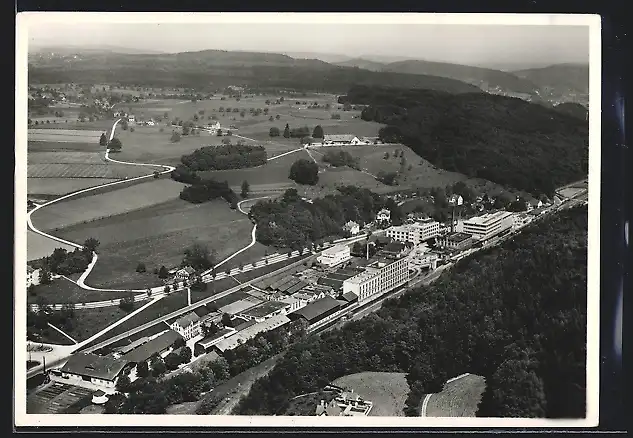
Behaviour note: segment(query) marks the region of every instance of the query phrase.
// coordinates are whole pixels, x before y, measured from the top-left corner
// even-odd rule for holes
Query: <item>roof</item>
[[[235,329],[231,328],[225,328],[220,330],[216,333],[195,343],[200,345],[205,349],[211,346],[219,340],[224,337],[231,333],[235,332]]]
[[[406,244],[399,242],[392,242],[388,244],[383,248],[384,253],[385,252],[389,252],[398,253],[402,251],[406,248]]]
[[[210,313],[210,310],[205,306],[201,306],[197,308],[192,311],[197,315],[202,318]]]
[[[127,354],[127,353],[149,341],[149,337],[146,336],[133,341],[129,344],[121,347],[116,350],[122,355]]]
[[[174,325],[176,323],[180,325],[182,327],[186,327],[200,320],[200,316],[193,312],[191,312],[174,321]]]
[[[360,225],[356,222],[351,220],[346,223],[345,222],[345,226],[350,227],[355,227]]]
[[[512,215],[512,213],[505,211],[497,211],[499,212],[485,214],[481,216],[475,217],[469,219],[464,221],[464,224],[488,225],[492,222],[505,218]]]
[[[352,134],[325,134],[324,137],[324,141],[352,141],[356,136]]]
[[[460,243],[472,237],[473,236],[467,233],[458,232],[454,232],[446,235],[444,238],[452,242]]]
[[[236,326],[235,329],[238,332],[242,331],[256,324],[257,322],[254,320],[248,320]]]
[[[322,255],[334,256],[344,251],[347,252],[349,251],[349,247],[346,245],[340,244],[336,245],[322,251]]]
[[[291,313],[297,315],[302,316],[309,321],[315,320],[322,315],[332,310],[340,307],[340,303],[336,300],[330,296],[326,296],[307,305]]]
[[[264,317],[274,312],[286,307],[286,304],[281,302],[275,301],[266,301],[262,303],[250,308],[242,313],[255,318],[260,317]]]
[[[255,306],[262,301],[258,299],[255,303],[249,300],[243,299],[242,300],[236,301],[225,306],[220,309],[222,313],[227,313],[231,315],[237,314],[242,312]]]
[[[61,369],[62,372],[106,380],[114,381],[129,361],[122,359],[116,359],[111,356],[100,356],[90,353],[78,353],[71,356]]]
[[[223,352],[235,348],[260,333],[272,330],[288,323],[291,320],[285,315],[277,315],[262,322],[253,324],[249,327],[225,338],[216,344],[214,346]]]
[[[157,353],[160,353],[170,347],[177,339],[181,338],[180,334],[173,330],[168,330],[168,331],[124,355],[121,359],[131,362],[138,363],[148,360],[151,356]]]
[[[353,292],[350,291],[342,295],[343,300],[349,303],[353,302],[357,300],[358,300],[358,296]]]
[[[324,277],[322,277],[317,280],[317,284],[322,285],[330,286],[334,289],[339,289],[342,287],[343,283],[344,280],[340,280],[332,278]]]
[[[178,270],[177,272],[181,272],[183,271],[190,275],[194,273],[195,273],[195,268],[194,270],[191,266],[187,266],[183,268]]]

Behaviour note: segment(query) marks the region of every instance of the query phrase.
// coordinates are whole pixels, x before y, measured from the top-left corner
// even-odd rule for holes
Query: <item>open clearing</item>
[[[87,290],[81,288],[75,283],[63,277],[61,277],[53,280],[50,284],[46,285],[42,284],[35,286],[35,295],[27,294],[27,304],[36,303],[38,297],[44,298],[46,302],[55,304],[72,303],[78,304],[77,308],[81,308],[80,304],[90,302],[128,297],[129,293],[123,292],[107,292]]]
[[[101,178],[27,178],[27,193],[30,195],[62,195],[87,188],[109,183],[117,181],[117,179]]]
[[[446,384],[444,388],[441,392],[431,396],[427,406],[426,413],[426,417],[475,417],[479,403],[486,386],[484,377],[476,375],[470,374],[452,382]]]
[[[33,213],[32,220],[35,226],[44,230],[53,230],[84,222],[91,221],[101,218],[124,213],[157,204],[178,197],[183,185],[170,179],[157,179],[100,194],[73,199],[54,204]]]
[[[332,384],[350,389],[357,393],[366,400],[373,402],[373,407],[369,415],[372,416],[404,416],[405,401],[408,395],[410,389],[406,379],[406,373],[368,372],[363,372],[342,377],[335,380]]]
[[[39,259],[43,257],[50,256],[56,248],[62,248],[70,251],[74,250],[74,246],[67,245],[53,240],[36,233],[30,230],[27,230],[27,261]]]
[[[99,260],[86,281],[89,285],[96,287],[131,288],[142,288],[162,284],[154,274],[139,274],[134,271],[139,262],[144,262],[149,273],[163,265],[168,267],[180,265],[185,249],[195,243],[206,244],[210,251],[216,251],[218,261],[251,243],[252,224],[248,218],[235,210],[231,210],[226,202],[219,200],[195,205],[179,199],[176,194],[172,194],[171,199],[161,203],[86,223],[77,223],[60,231],[59,236],[69,240],[82,242],[89,237],[93,237],[100,241]],[[164,182],[178,184],[168,179]]]

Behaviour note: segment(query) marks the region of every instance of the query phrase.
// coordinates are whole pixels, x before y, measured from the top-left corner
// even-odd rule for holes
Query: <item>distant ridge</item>
[[[546,87],[550,87],[560,91],[573,91],[585,93],[589,92],[589,64],[563,63],[565,64],[556,64],[541,68],[535,68],[516,71],[512,72],[519,77],[527,79],[542,88]]]

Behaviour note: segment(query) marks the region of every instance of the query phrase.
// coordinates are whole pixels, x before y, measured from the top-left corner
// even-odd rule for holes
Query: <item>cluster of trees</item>
[[[174,344],[175,351],[166,356],[164,360],[157,355],[150,359],[150,368],[136,369],[140,378],[134,382],[129,382],[129,379],[119,379],[117,389],[121,394],[110,398],[106,405],[106,413],[133,413],[154,414],[165,413],[168,406],[185,402],[199,401],[201,395],[231,378],[283,351],[291,344],[304,338],[306,326],[302,322],[298,321],[268,332],[262,333],[227,353],[226,357],[221,357],[192,371],[161,379],[167,371],[177,369],[178,365],[191,360],[191,350],[180,342]],[[196,414],[210,414],[220,401],[214,400],[212,392],[198,407]]]
[[[108,144],[108,149],[113,152],[119,152],[122,148],[122,142],[116,137],[114,137]]]
[[[190,247],[184,250],[184,257],[180,266],[189,266],[198,271],[203,271],[208,269],[215,265],[217,258],[216,253],[209,250],[207,246],[199,243],[195,243]]]
[[[51,324],[67,333],[71,333],[75,328],[75,304],[66,304],[62,306],[61,310],[53,310],[43,297],[37,297],[36,302],[38,306],[38,311],[33,311],[29,305],[27,312],[27,331],[28,339],[36,342],[59,338],[58,333],[48,325]]]
[[[267,153],[265,147],[260,145],[239,145],[206,146],[196,150],[188,155],[182,155],[181,160],[182,164],[193,171],[234,169],[259,166],[267,163]]]
[[[537,196],[544,194],[551,196],[556,187],[587,176],[588,168],[588,124],[585,120],[518,99],[479,93],[451,94],[438,91],[357,86],[351,89],[347,97],[351,101],[368,105],[362,112],[361,119],[387,124],[378,132],[382,141],[392,143],[400,142],[408,146],[417,154],[444,169],[494,181],[505,186],[529,192]]]
[[[284,138],[300,138],[300,139],[305,137],[310,136],[311,132],[312,132],[308,126],[306,126],[295,128],[290,128],[289,124],[286,124],[283,134]]]
[[[246,397],[242,398],[234,412],[241,415],[267,415],[283,413],[291,397],[321,389],[333,380],[344,375],[366,371],[406,372],[411,391],[406,402],[405,414],[418,416],[423,394],[441,391],[446,379],[468,372],[484,376],[487,386],[477,415],[497,417],[585,418],[587,273],[587,207],[579,207],[562,212],[557,216],[533,225],[499,247],[488,249],[459,262],[432,285],[411,290],[396,299],[387,300],[378,312],[318,336],[309,336],[303,341],[293,345],[267,376],[257,380]]]
[[[402,214],[395,202],[390,199],[385,200],[380,196],[366,189],[362,189],[352,186],[338,187],[338,193],[315,199],[310,203],[303,201],[295,189],[288,189],[280,200],[266,200],[257,202],[250,210],[249,216],[257,225],[256,237],[259,242],[281,248],[297,249],[306,247],[307,244],[317,242],[330,236],[343,236],[342,226],[351,220],[362,226],[367,223],[373,221],[377,212],[384,207],[390,208],[392,218],[402,218]]]
[[[56,248],[51,255],[40,260],[38,264],[44,272],[49,280],[49,272],[62,275],[69,275],[84,272],[92,260],[92,252],[96,250],[99,244],[98,240],[89,237],[84,243],[83,248],[77,248],[71,252],[63,248]]]
[[[346,166],[356,170],[360,170],[360,161],[358,157],[354,157],[348,152],[344,150],[340,150],[336,151],[332,150],[328,150],[324,155],[322,159],[325,162],[330,164],[335,167],[342,167]]]
[[[212,179],[205,179],[184,188],[180,194],[180,198],[192,203],[200,203],[219,198],[225,199],[230,205],[232,209],[237,208],[238,198],[237,194],[230,188],[227,181],[220,182]]]
[[[288,178],[300,184],[309,185],[316,185],[319,179],[318,175],[319,169],[318,164],[311,160],[303,159],[299,159],[291,165]]]

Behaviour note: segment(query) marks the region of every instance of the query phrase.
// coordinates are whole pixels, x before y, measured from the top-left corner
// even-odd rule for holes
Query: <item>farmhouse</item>
[[[201,334],[201,323],[200,318],[195,312],[190,312],[173,322],[170,327],[179,334],[186,340],[188,340]]]
[[[77,386],[84,386],[92,388],[92,385],[110,390],[115,388],[118,378],[127,366],[129,362],[123,359],[117,359],[111,356],[100,356],[89,353],[78,353],[71,356],[60,370],[53,370],[52,375],[56,377],[60,377],[67,383],[71,383]]]
[[[168,330],[159,336],[145,343],[122,356],[121,359],[130,363],[139,363],[148,361],[152,356],[156,354],[164,358],[172,349],[173,344],[182,336],[173,330]]]
[[[356,145],[360,144],[360,140],[352,134],[324,134],[323,145]]]
[[[349,392],[345,391],[340,393],[337,397],[333,399],[327,404],[323,399],[316,408],[316,416],[368,416],[373,406],[373,402],[363,400],[360,396],[352,391]]]
[[[385,221],[386,222],[390,221],[390,210],[389,210],[385,208],[379,211],[376,216],[376,221],[381,222]]]
[[[188,279],[189,277],[195,273],[195,270],[190,266],[188,266],[183,268],[176,271],[175,274],[175,280],[179,281]]]
[[[542,201],[533,199],[533,200],[530,201],[526,203],[527,210],[528,212],[533,210],[541,208],[543,205]]]
[[[128,115],[127,118],[128,123],[135,123],[136,119],[134,115]]]
[[[28,287],[32,285],[38,285],[40,282],[40,269],[35,269],[28,265],[27,266],[27,278],[26,282]]]

